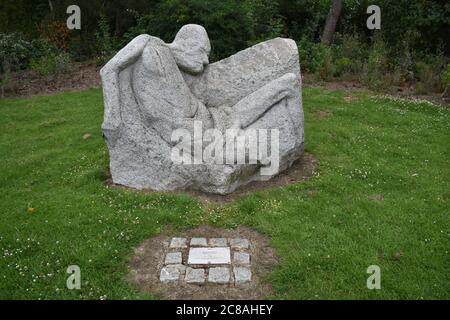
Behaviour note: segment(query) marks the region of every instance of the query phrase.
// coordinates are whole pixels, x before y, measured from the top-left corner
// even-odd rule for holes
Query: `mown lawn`
[[[428,104],[381,98],[374,99],[369,92],[328,91],[318,88],[309,88],[304,90],[306,151],[313,154],[319,162],[316,175],[306,182],[251,194],[233,203],[205,207],[193,197],[160,193],[150,194],[107,188],[104,183],[109,156],[100,131],[103,110],[102,95],[99,89],[41,97],[0,100],[0,291],[1,299],[100,299],[155,298],[137,292],[124,281],[128,257],[140,242],[163,231],[175,234],[177,230],[203,224],[225,227],[248,225],[270,235],[281,261],[266,280],[273,284],[276,299],[412,299],[449,298],[448,246],[450,182],[450,109],[434,107]],[[81,267],[82,289],[70,291],[66,287],[66,267],[74,264]],[[366,285],[368,265],[378,265],[381,269],[381,290],[368,290]],[[93,134],[90,139],[82,139],[84,133]]]

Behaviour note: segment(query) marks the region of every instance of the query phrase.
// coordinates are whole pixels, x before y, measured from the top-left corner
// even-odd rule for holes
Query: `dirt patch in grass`
[[[350,95],[347,96],[346,95],[343,99],[345,100],[343,101],[350,102],[357,102],[359,101],[359,97]]]
[[[382,194],[373,194],[368,197],[369,200],[374,201],[380,202],[384,200],[384,195]]]
[[[254,181],[240,187],[232,193],[227,195],[212,194],[198,191],[187,190],[171,191],[166,191],[167,193],[188,194],[197,198],[206,203],[213,202],[218,203],[222,203],[234,201],[240,197],[253,192],[275,187],[280,187],[308,180],[312,176],[317,165],[317,161],[313,155],[305,153],[301,158],[294,162],[292,166],[271,179],[267,181]],[[131,188],[113,183],[110,173],[108,171],[107,176],[106,184],[111,187],[122,188],[134,190]],[[148,192],[146,193],[161,192],[149,189],[145,189],[143,190],[136,190],[137,192]]]
[[[265,278],[279,260],[274,251],[270,246],[270,238],[248,227],[240,227],[236,229],[221,229],[208,226],[202,226],[191,229],[172,235],[165,233],[155,237],[148,239],[135,249],[134,253],[129,262],[129,273],[126,280],[143,292],[155,294],[165,299],[259,299],[270,296],[274,290]],[[247,238],[250,242],[252,280],[248,283],[239,285],[229,284],[214,284],[206,282],[202,285],[182,283],[162,283],[159,278],[165,255],[168,251],[171,236],[191,238],[195,237],[216,238]],[[187,252],[183,252],[183,261],[187,261]]]
[[[326,118],[333,115],[332,111],[326,110],[320,110],[316,112],[316,115],[320,118]]]

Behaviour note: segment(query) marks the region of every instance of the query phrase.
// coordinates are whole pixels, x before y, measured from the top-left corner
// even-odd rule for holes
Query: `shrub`
[[[339,77],[345,75],[353,75],[358,73],[362,70],[363,60],[367,58],[367,49],[359,41],[357,37],[351,36],[344,36],[336,35],[336,43],[331,45],[326,45],[319,43],[313,43],[304,37],[298,44],[299,50],[300,62],[302,66],[302,70],[306,72],[315,74],[316,77],[322,80],[329,80],[334,77]]]
[[[33,59],[30,64],[31,69],[39,73],[40,75],[47,76],[51,74],[59,74],[67,72],[70,68],[71,64],[71,60],[69,54],[62,52],[63,53],[56,54],[52,53],[41,57],[36,59]]]
[[[348,74],[352,72],[352,62],[349,58],[345,57],[344,57],[337,59],[335,62],[335,76],[341,76],[345,74]]]
[[[283,17],[279,13],[279,5],[277,1],[269,0],[247,0],[249,13],[252,23],[252,30],[253,36],[249,43],[249,44],[254,44],[277,37],[286,35],[286,26]]]
[[[441,74],[442,64],[437,57],[432,63],[427,63],[423,61],[416,62],[416,76],[418,80],[416,84],[416,92],[419,94],[433,93],[438,92],[442,92],[443,88],[443,83]]]
[[[443,93],[442,96],[443,99],[448,101],[450,98],[450,64],[447,64],[446,68],[443,73],[442,76],[442,82],[445,88]]]
[[[61,50],[67,51],[69,47],[70,30],[68,29],[65,21],[51,21],[46,24],[43,23],[37,28],[41,38],[45,39],[51,44],[55,46]]]
[[[189,1],[179,0],[161,1],[155,10],[156,14],[148,14],[142,15],[134,13],[136,20],[136,25],[128,30],[125,34],[124,41],[126,43],[139,34],[146,33],[160,38],[167,42],[172,41],[176,33],[184,24],[193,23],[203,25],[208,33],[211,43],[212,49],[210,59],[211,62],[227,57],[247,47],[253,36],[252,24],[253,22],[247,2],[239,0],[226,0],[222,1],[212,0],[193,0]]]
[[[55,45],[51,43],[48,40],[41,38],[37,39],[31,41],[33,49],[32,55],[31,53],[30,57],[30,60],[53,54],[58,54],[60,51]]]
[[[4,94],[5,89],[10,89],[15,85],[11,80],[10,73],[16,71],[32,67],[41,74],[47,74],[55,72],[61,72],[66,70],[70,64],[70,57],[66,54],[57,54],[57,48],[46,40],[40,39],[29,41],[23,37],[21,33],[12,33],[8,34],[0,33],[0,84],[2,97]]]
[[[24,38],[22,34],[18,33],[9,33],[11,34],[0,33],[0,72],[2,73],[8,71],[15,71],[26,68],[28,64],[34,53],[33,47],[32,43]]]
[[[367,62],[363,65],[363,69],[360,78],[361,82],[371,89],[376,91],[380,91],[385,89],[392,84],[385,81],[386,80],[384,76],[388,73],[388,52],[386,46],[381,37],[376,37],[374,40],[368,56]]]
[[[445,58],[441,53],[434,56],[430,55],[426,55],[420,60],[415,63],[415,76],[417,80],[416,87],[416,92],[420,94],[430,93],[437,92],[442,92],[446,84],[443,81],[443,73],[445,72],[445,68],[448,62],[448,58]]]
[[[445,87],[449,86],[450,84],[450,63],[448,63],[442,74],[442,82]]]
[[[333,60],[332,55],[332,51],[336,47],[326,45],[319,43],[314,43],[310,41],[304,37],[298,44],[300,61],[303,71],[316,74],[321,73],[325,75],[329,75],[331,66]]]
[[[319,44],[316,48],[315,54],[317,54],[314,60],[313,60],[316,65],[315,70],[315,76],[320,80],[331,80],[336,73],[336,69],[335,65],[333,61],[332,49],[330,46]]]
[[[96,56],[96,60],[98,65],[102,65],[105,63],[115,54],[117,45],[117,41],[111,34],[110,27],[107,18],[102,14],[98,22],[98,27],[95,33],[95,38],[96,42],[95,43],[97,55]]]

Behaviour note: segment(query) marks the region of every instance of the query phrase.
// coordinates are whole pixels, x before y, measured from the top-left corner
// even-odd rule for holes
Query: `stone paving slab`
[[[186,283],[193,283],[200,284],[205,282],[205,269],[201,268],[196,269],[188,267],[186,270],[186,272],[185,279]]]
[[[227,239],[225,238],[213,238],[209,239],[209,246],[218,247],[226,247],[227,245]]]
[[[225,267],[213,267],[215,268],[210,268],[209,271],[208,281],[212,283],[223,284],[229,283],[230,279],[230,272],[229,268]]]
[[[182,253],[180,252],[169,252],[171,253],[167,253],[165,260],[165,264],[181,264],[182,262]]]
[[[252,274],[250,269],[245,267],[234,267],[233,270],[235,281],[236,284],[242,284],[250,282]]]
[[[169,265],[162,268],[160,274],[160,281],[165,283],[170,282],[174,282],[179,280],[181,275],[185,268],[185,266],[183,265]]]
[[[186,248],[187,246],[187,239],[185,238],[180,238],[174,237],[176,238],[172,238],[171,242],[169,247],[172,248]]]
[[[250,264],[250,254],[243,252],[234,252],[233,257],[233,262],[236,264]]]
[[[236,239],[230,239],[229,241],[232,248],[239,249],[248,249],[249,247],[249,241],[246,239],[238,238],[234,238]]]
[[[205,238],[192,238],[190,242],[190,246],[195,246],[206,247],[207,245],[207,239]]]

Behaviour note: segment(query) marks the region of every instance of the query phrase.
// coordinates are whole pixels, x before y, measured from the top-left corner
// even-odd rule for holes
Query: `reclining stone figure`
[[[101,70],[105,108],[102,129],[109,149],[111,174],[114,183],[140,189],[147,188],[156,190],[193,189],[213,193],[226,194],[253,180],[266,180],[292,165],[303,153],[303,114],[301,96],[301,80],[297,46],[293,40],[278,38],[258,44],[219,62],[209,64],[210,44],[206,30],[202,26],[190,24],[182,27],[171,44],[167,44],[158,38],[147,35],[138,36],[112,58]],[[210,162],[178,163],[173,158],[174,150],[191,151],[191,142],[195,147],[196,141],[181,141],[173,135],[178,129],[195,135],[199,125],[202,132],[212,131],[224,133],[233,132],[234,138],[245,137],[246,145],[253,142],[251,133],[261,130],[276,130],[277,144],[271,145],[271,155],[276,152],[279,156],[276,171],[264,175],[260,169],[269,165],[266,158],[257,157],[252,160],[248,150],[244,157],[250,159],[246,163]],[[218,140],[214,143],[228,148],[231,140]],[[200,149],[204,150],[206,144],[201,140]]]

